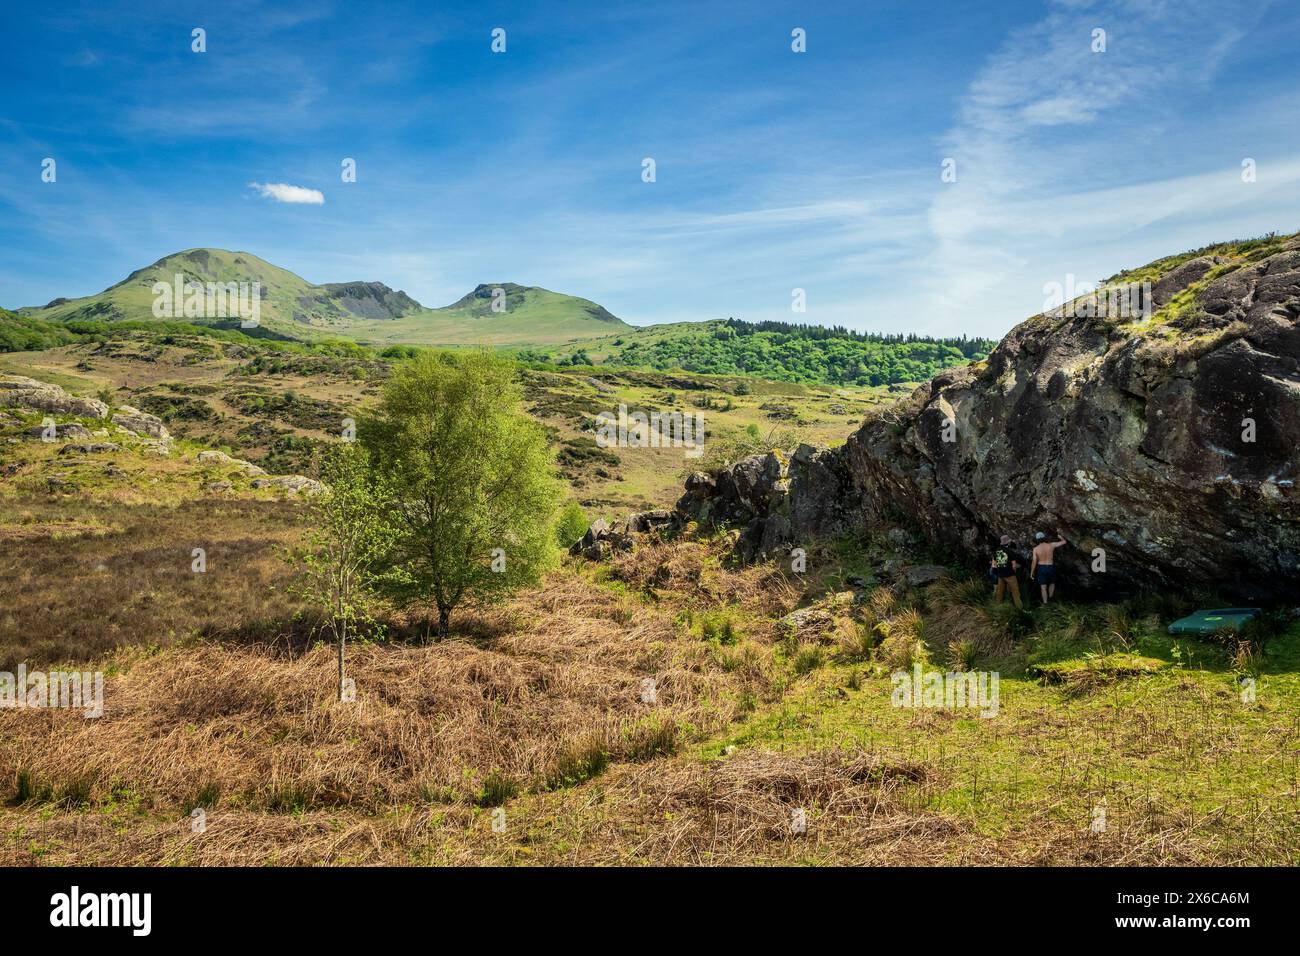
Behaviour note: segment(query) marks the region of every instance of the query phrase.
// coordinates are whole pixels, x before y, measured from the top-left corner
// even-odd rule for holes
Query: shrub
[[[585,511],[577,501],[569,501],[561,510],[555,524],[555,535],[557,543],[561,548],[569,548],[585,534],[591,523]]]

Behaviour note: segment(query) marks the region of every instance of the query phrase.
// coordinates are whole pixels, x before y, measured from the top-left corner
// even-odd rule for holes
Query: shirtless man
[[[1043,532],[1038,532],[1035,536],[1036,543],[1032,555],[1030,575],[1040,586],[1042,604],[1046,605],[1054,595],[1056,578],[1056,568],[1054,564],[1054,553],[1057,548],[1067,544],[1066,540],[1058,534],[1058,541],[1048,542]]]

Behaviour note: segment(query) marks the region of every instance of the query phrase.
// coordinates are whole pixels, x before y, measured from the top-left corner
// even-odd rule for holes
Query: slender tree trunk
[[[439,607],[439,617],[437,633],[439,639],[445,639],[449,634],[449,630],[450,609]]]
[[[338,700],[344,701],[345,661],[345,651],[347,631],[347,623],[343,620],[339,633],[337,648],[338,692]]]

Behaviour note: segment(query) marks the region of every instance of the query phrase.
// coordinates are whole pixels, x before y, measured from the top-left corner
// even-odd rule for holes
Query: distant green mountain
[[[925,380],[944,368],[984,358],[994,343],[981,340],[872,335],[839,328],[719,320],[633,327],[591,300],[512,282],[482,283],[452,304],[428,309],[406,294],[374,281],[315,284],[249,253],[199,247],[167,256],[98,294],[75,299],[57,299],[41,307],[20,309],[17,317],[0,316],[0,351],[49,348],[116,326],[206,325],[263,338],[311,342],[347,340],[381,348],[405,345],[450,346],[486,345],[512,350],[525,360],[578,364],[603,363],[655,370],[746,376],[797,382],[871,386]],[[243,328],[240,309],[188,315],[185,304],[206,304],[209,286],[258,282],[258,329]],[[169,295],[171,308],[155,311],[155,305]],[[251,306],[251,288],[243,305]]]
[[[232,326],[248,316],[253,296],[252,283],[258,283],[257,316],[261,326],[297,337],[310,338],[325,334],[344,334],[350,323],[382,317],[394,319],[423,309],[415,300],[378,282],[363,282],[315,285],[250,253],[201,248],[174,253],[130,274],[127,278],[98,294],[75,299],[56,299],[43,307],[19,309],[22,314],[41,319],[66,322],[73,320],[109,321],[167,319]],[[206,307],[201,314],[186,314],[186,301],[200,303],[191,290],[196,285],[206,290],[208,284],[247,283],[242,309],[228,302],[213,315]],[[161,296],[154,290],[159,283],[169,290],[160,315],[154,310]]]
[[[550,346],[578,339],[599,337],[633,328],[593,301],[536,287],[502,282],[480,284],[474,290],[452,304],[387,322],[369,322],[354,326],[349,334],[359,340],[380,344],[410,344],[526,346]]]
[[[201,301],[192,290],[212,284],[260,283],[257,320],[264,329],[302,340],[341,337],[378,344],[432,344],[546,345],[627,327],[624,322],[589,300],[513,283],[484,284],[449,306],[430,310],[406,294],[374,281],[315,284],[249,253],[199,247],[169,255],[95,295],[73,299],[59,298],[43,306],[19,309],[19,314],[44,321],[143,321],[167,319],[233,328],[247,319],[252,296],[251,284],[245,291],[244,308],[203,309],[201,314],[187,314],[184,305]],[[159,282],[172,292],[157,292]]]

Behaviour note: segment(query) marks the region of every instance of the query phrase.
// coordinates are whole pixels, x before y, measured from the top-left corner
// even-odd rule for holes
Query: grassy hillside
[[[174,435],[224,449],[279,473],[309,471],[316,448],[337,436],[342,422],[372,401],[392,362],[382,352],[345,342],[305,344],[174,325],[104,324],[82,334],[76,344],[0,355],[0,370],[59,384],[75,394],[93,397],[104,394],[162,417]],[[684,470],[691,466],[681,449],[597,448],[593,433],[595,416],[619,408],[701,413],[705,420],[707,453],[801,441],[825,444],[841,441],[873,406],[896,393],[884,388],[841,388],[748,378],[620,369],[538,366],[519,370],[529,412],[546,427],[575,496],[596,514],[617,517],[620,510],[649,507],[676,494]],[[35,488],[57,464],[53,458],[26,473]],[[405,346],[383,350],[401,356]],[[51,333],[67,332],[57,322]]]
[[[511,283],[488,283],[479,286],[457,302],[442,308],[427,310],[393,321],[353,323],[346,334],[358,340],[381,345],[394,344],[526,346],[544,346],[630,329],[628,325],[594,302],[536,287],[526,287]],[[492,311],[493,291],[496,287],[504,290],[504,312]]]
[[[378,282],[313,283],[249,253],[199,247],[167,256],[98,294],[74,299],[57,299],[45,306],[22,308],[19,313],[31,319],[58,322],[158,321],[153,312],[155,282],[172,285],[179,274],[183,285],[190,282],[261,282],[260,318],[265,330],[306,341],[335,336],[382,344],[432,344],[543,345],[628,327],[619,319],[589,300],[515,283],[484,284],[448,307],[430,309]],[[232,319],[175,315],[169,319],[232,327],[239,324]],[[505,312],[492,310],[492,289],[504,288]]]
[[[56,299],[45,307],[22,309],[21,313],[35,318],[61,322],[73,320],[106,321],[153,321],[154,284],[158,282],[171,286],[179,274],[183,282],[260,282],[263,290],[260,306],[260,321],[263,326],[289,334],[307,337],[318,331],[342,325],[351,315],[327,290],[312,285],[302,278],[248,253],[214,249],[192,249],[168,256],[136,272],[100,293],[76,299]],[[185,322],[186,316],[171,316]],[[212,317],[205,317],[199,321],[212,321]]]

